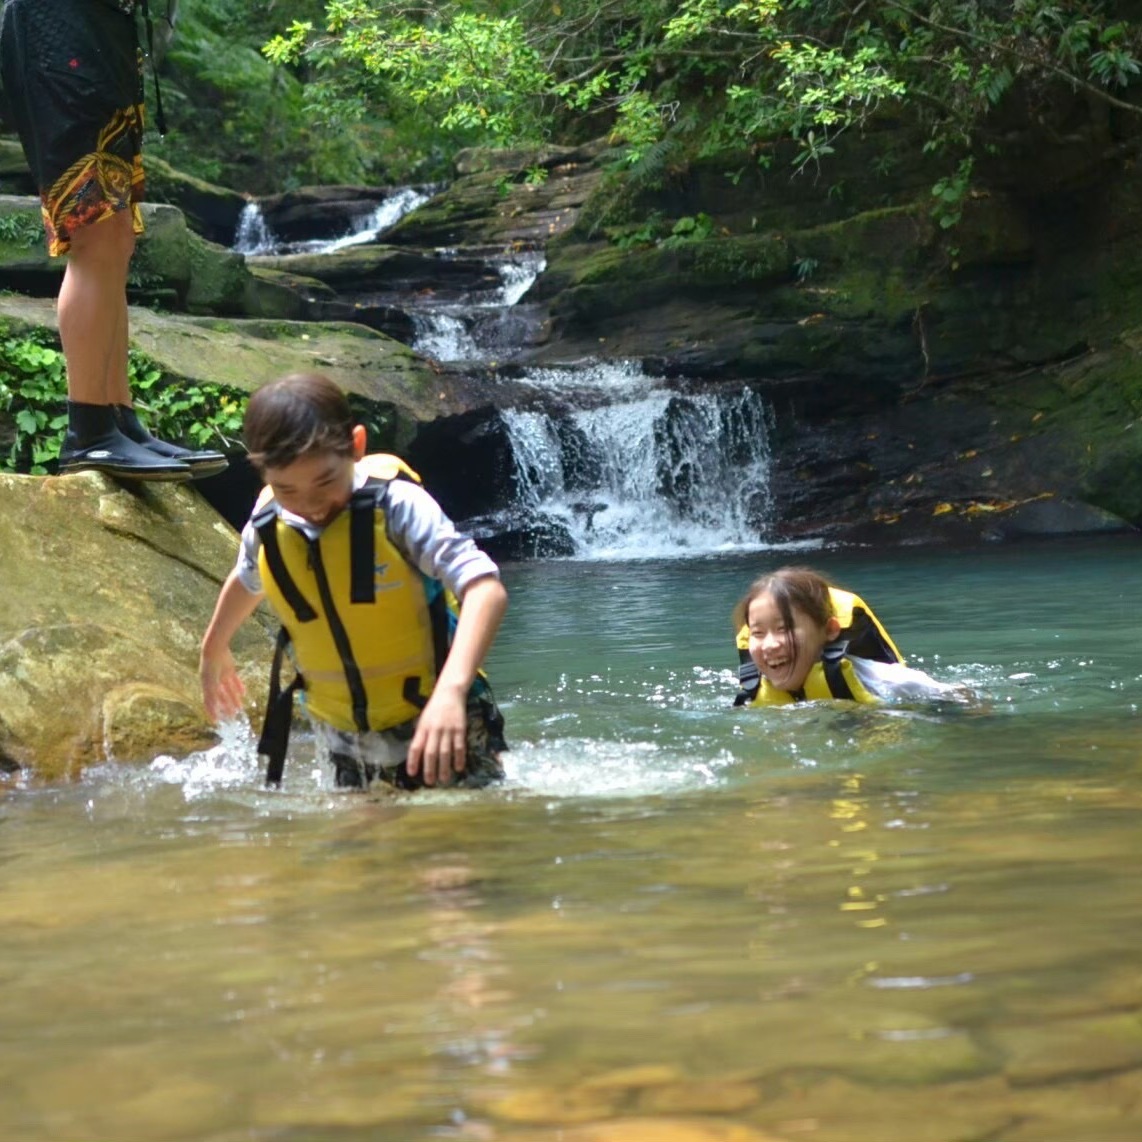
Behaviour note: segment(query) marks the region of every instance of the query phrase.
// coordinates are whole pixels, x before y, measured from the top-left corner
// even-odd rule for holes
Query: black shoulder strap
[[[385,483],[371,478],[360,488],[353,493],[350,503],[350,593],[351,603],[375,603],[375,513],[381,501]]]
[[[253,516],[251,522],[258,534],[262,544],[270,573],[299,622],[309,622],[317,617],[316,611],[304,597],[286,568],[279,545],[277,532],[278,512],[276,504],[272,502]]]
[[[843,640],[838,640],[826,645],[822,653],[822,663],[826,682],[833,697],[838,699],[855,700],[854,696],[842,669],[842,665],[848,649],[848,643]]]
[[[740,688],[732,703],[735,708],[752,703],[756,697],[760,686],[760,672],[750,656],[748,650],[739,650],[740,663],[738,673]]]
[[[155,55],[153,22],[149,7],[149,0],[141,0],[141,4],[147,40],[147,50],[155,92],[156,108],[156,125],[160,136],[165,136],[167,129],[157,71],[157,63]]]
[[[860,607],[854,607],[852,613],[852,623],[844,632],[848,645],[848,653],[853,656],[888,663],[900,662],[899,656],[883,636],[880,629],[865,610]]]
[[[290,641],[288,633],[283,626],[278,633],[271,669],[269,691],[261,735],[258,744],[258,753],[266,758],[266,787],[271,788],[280,788],[291,727],[293,694],[305,684],[299,673],[284,691],[281,686],[281,673],[285,652]]]

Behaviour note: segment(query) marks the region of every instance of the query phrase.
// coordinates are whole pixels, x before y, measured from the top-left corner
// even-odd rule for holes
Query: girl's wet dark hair
[[[831,584],[823,575],[808,567],[791,566],[780,568],[756,579],[734,609],[733,618],[735,633],[748,623],[749,607],[755,599],[766,594],[771,595],[781,615],[786,630],[787,652],[794,658],[798,652],[794,628],[794,610],[802,612],[817,626],[823,628],[835,613],[829,591]]]
[[[270,468],[282,468],[311,452],[327,452],[342,456],[352,456],[354,419],[346,396],[332,380],[320,373],[298,373],[272,382],[255,391],[249,401],[243,424],[243,435],[251,463],[260,471]]]

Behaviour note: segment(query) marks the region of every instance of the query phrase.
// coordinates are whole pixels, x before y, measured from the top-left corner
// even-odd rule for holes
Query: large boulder
[[[21,291],[39,296],[54,296],[58,291],[64,264],[62,259],[51,259],[48,255],[38,198],[26,196],[2,194],[0,198],[0,289]]]
[[[14,136],[0,137],[0,192],[7,194],[27,195],[35,193],[35,184],[19,141]]]
[[[5,550],[4,589],[0,596],[0,768],[23,768],[44,779],[72,778],[88,765],[106,761],[145,762],[160,754],[182,754],[210,744],[215,737],[202,709],[197,672],[199,640],[238,547],[236,534],[189,487],[139,485],[128,488],[96,473],[57,478],[0,475],[0,550]],[[254,712],[264,699],[273,624],[261,613],[240,632],[233,645]]]
[[[183,212],[192,229],[210,241],[226,246],[233,245],[240,216],[247,203],[246,197],[236,191],[216,185],[177,170],[164,160],[149,152],[144,157],[147,201],[175,206]]]
[[[184,213],[174,206],[146,203],[142,207],[145,232],[139,237],[128,275],[128,294],[132,301],[157,302],[170,309],[187,309],[198,313],[243,314],[251,275],[242,256],[204,239],[190,230]],[[0,194],[0,287],[40,297],[55,297],[68,261],[47,256],[38,198]]]

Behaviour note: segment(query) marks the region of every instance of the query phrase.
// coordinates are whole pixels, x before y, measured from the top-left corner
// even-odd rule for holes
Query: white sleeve
[[[870,693],[887,702],[900,702],[939,701],[963,703],[973,700],[974,694],[961,684],[942,683],[919,670],[897,663],[886,663],[854,657],[849,659],[859,681]]]
[[[260,594],[263,590],[259,568],[259,554],[262,540],[249,520],[243,528],[235,569],[236,577],[251,594]]]
[[[386,495],[385,506],[388,531],[392,540],[420,571],[431,578],[438,579],[459,598],[473,581],[490,575],[499,578],[499,568],[469,537],[460,534],[432,496],[422,487],[410,481],[398,479],[390,482]]]

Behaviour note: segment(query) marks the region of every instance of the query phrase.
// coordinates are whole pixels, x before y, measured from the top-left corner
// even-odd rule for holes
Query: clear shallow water
[[[490,666],[514,748],[503,790],[390,799],[332,795],[301,760],[289,765],[283,794],[264,793],[245,739],[190,759],[92,772],[78,785],[50,791],[0,785],[0,1059],[0,1137],[25,1140],[407,1140],[457,1138],[568,1142],[817,1140],[835,1142],[1135,1142],[1142,1137],[1142,902],[1137,887],[1142,774],[1138,744],[1142,670],[1135,599],[1139,544],[1129,543],[936,553],[810,554],[813,562],[868,598],[913,663],[979,687],[989,707],[972,715],[820,707],[732,713],[731,604],[768,559],[764,554],[655,563],[548,563],[506,569],[513,607]]]

